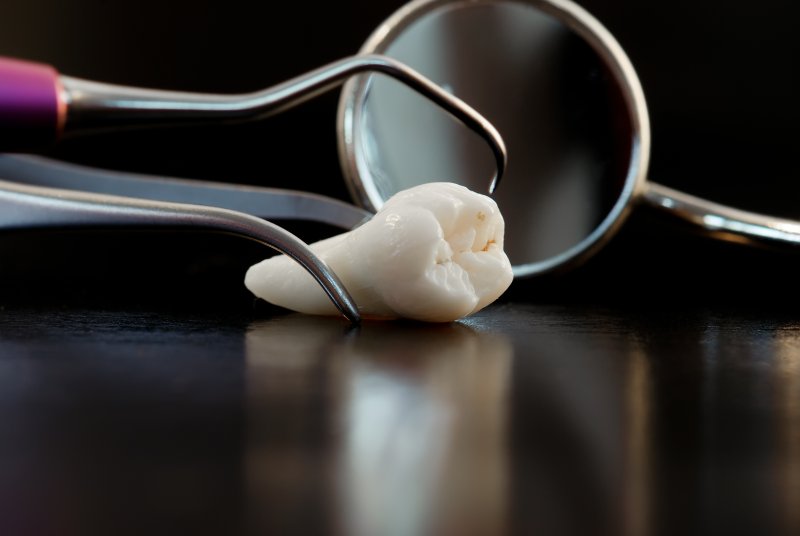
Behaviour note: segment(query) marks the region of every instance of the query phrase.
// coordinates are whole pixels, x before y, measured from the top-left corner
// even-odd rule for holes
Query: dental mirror
[[[635,205],[645,204],[688,221],[712,236],[746,242],[771,241],[800,244],[800,223],[732,209],[673,190],[646,179],[651,145],[649,119],[641,85],[627,56],[611,34],[583,8],[567,0],[417,0],[401,8],[375,30],[360,52],[384,54],[410,66],[473,106],[495,125],[507,144],[509,158],[505,178],[495,196],[506,220],[506,250],[519,278],[573,267],[587,258],[613,236]],[[368,75],[353,79],[345,86],[339,106],[339,148],[343,169],[354,198],[367,209],[377,210],[390,195],[424,181],[451,180],[479,191],[492,162],[476,141],[436,115],[431,105],[405,89]]]

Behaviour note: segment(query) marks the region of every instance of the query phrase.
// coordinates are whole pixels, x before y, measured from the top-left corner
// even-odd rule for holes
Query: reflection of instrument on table
[[[366,71],[376,71],[394,78],[434,102],[481,136],[489,143],[497,163],[490,187],[491,192],[504,171],[506,157],[503,142],[492,126],[469,106],[398,62],[387,58],[372,55],[347,58],[260,92],[226,96],[138,89],[97,83],[59,76],[51,67],[14,60],[0,60],[0,150],[35,150],[65,134],[94,130],[163,124],[208,122],[217,120],[236,121],[261,118],[286,110],[336,86],[351,75]],[[228,198],[254,194],[254,188],[246,194],[234,188],[201,186],[193,187],[173,181],[134,182],[134,177],[118,177],[107,185],[100,185],[104,176],[74,169],[62,172],[56,166],[34,161],[5,160],[0,188],[0,228],[112,226],[153,226],[186,227],[231,233],[259,241],[293,258],[314,276],[345,316],[356,322],[359,317],[356,306],[335,275],[298,239],[279,227],[244,213],[218,208],[216,197],[224,191]],[[301,194],[290,205],[288,212],[322,205],[331,206],[320,198]],[[271,192],[279,197],[270,202],[271,208],[296,194]],[[327,212],[342,212],[340,204],[334,202]],[[186,202],[199,202],[207,206],[189,206]],[[41,171],[42,178],[36,181],[37,165]],[[151,186],[159,193],[144,194]],[[49,187],[30,186],[33,182]]]

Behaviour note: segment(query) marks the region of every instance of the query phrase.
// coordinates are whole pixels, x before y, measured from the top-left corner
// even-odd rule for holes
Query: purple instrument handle
[[[66,103],[63,97],[58,73],[52,67],[42,64],[0,57],[0,152],[21,151],[34,151],[48,147],[58,139],[63,128],[66,117]]]

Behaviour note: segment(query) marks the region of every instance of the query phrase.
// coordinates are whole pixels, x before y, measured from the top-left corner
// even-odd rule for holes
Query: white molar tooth
[[[439,265],[451,262],[452,258],[452,251],[448,244],[444,241],[437,247],[437,251],[435,263]]]
[[[451,235],[447,240],[454,252],[459,252],[471,250],[475,241],[477,236],[476,228],[470,227]]]
[[[399,317],[438,322],[452,321],[481,309],[499,297],[512,282],[511,265],[503,250],[504,223],[495,202],[489,198],[452,183],[429,183],[401,192],[389,199],[375,217],[357,229],[311,245],[311,249],[331,267],[351,294],[364,316]],[[310,314],[338,314],[337,310],[309,274],[293,261],[283,256],[277,256],[251,267],[246,276],[245,284],[257,296],[283,307]]]
[[[495,234],[495,226],[490,222],[485,223],[485,224],[478,226],[476,233],[475,241],[473,245],[472,251],[477,252],[486,251],[487,244],[493,241],[493,237]]]

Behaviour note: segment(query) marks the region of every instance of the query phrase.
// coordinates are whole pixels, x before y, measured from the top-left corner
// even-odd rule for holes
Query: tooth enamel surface
[[[452,321],[482,309],[500,296],[512,282],[512,267],[503,250],[504,222],[495,201],[453,183],[428,183],[400,192],[388,200],[380,211],[368,222],[356,229],[310,245],[311,249],[333,269],[351,294],[363,315],[390,318],[401,317],[434,322]],[[246,287],[257,296],[277,305],[304,313],[338,315],[338,311],[310,274],[292,260],[282,255],[264,261],[249,268],[245,278]]]

